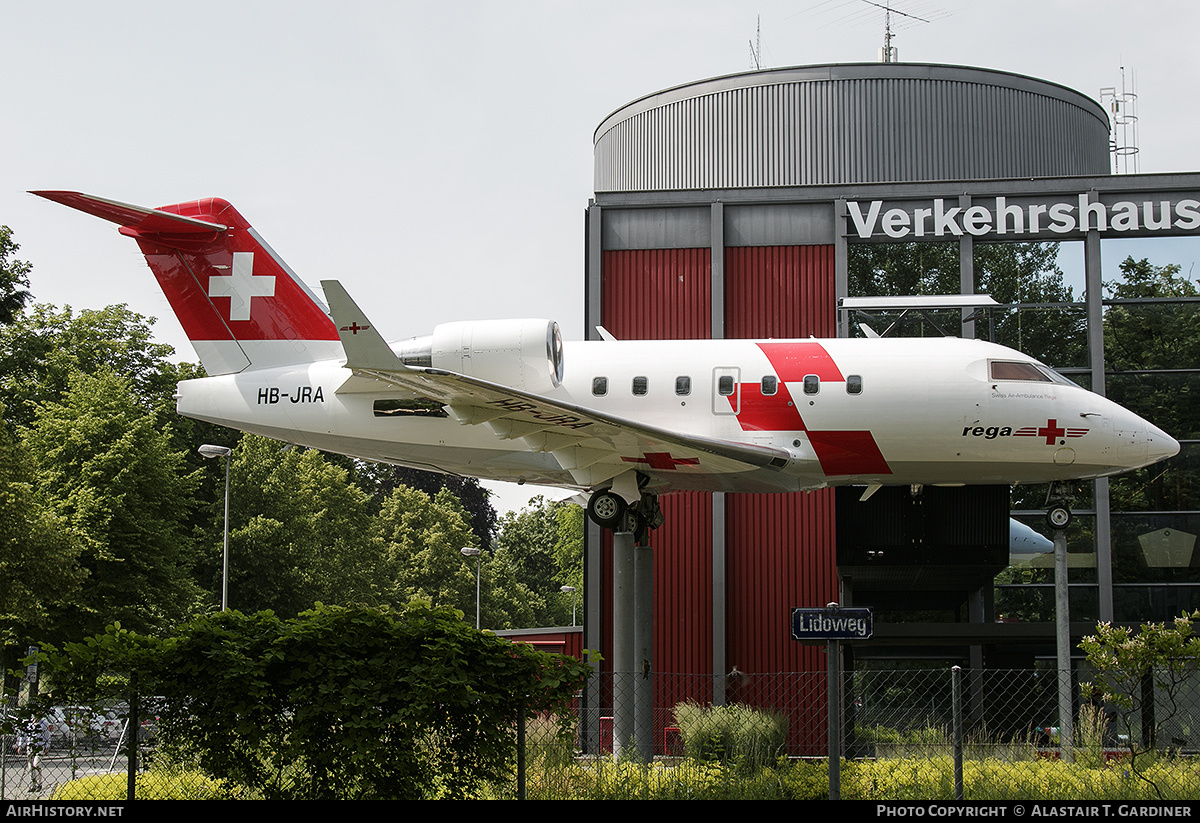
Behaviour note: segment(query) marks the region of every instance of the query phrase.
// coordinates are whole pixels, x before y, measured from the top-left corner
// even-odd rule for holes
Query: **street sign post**
[[[841,608],[833,604],[824,608],[792,608],[792,638],[798,641],[863,640],[871,638],[873,631],[871,610],[864,608]]]
[[[829,784],[829,799],[840,799],[841,716],[840,697],[840,645],[843,640],[868,640],[873,634],[872,614],[868,608],[842,608],[835,602],[823,608],[793,608],[791,613],[792,635],[794,640],[811,643],[824,641],[828,643],[827,666],[828,698]]]

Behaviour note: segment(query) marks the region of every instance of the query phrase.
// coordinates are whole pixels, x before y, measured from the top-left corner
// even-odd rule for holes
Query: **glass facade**
[[[1169,461],[1081,488],[1067,536],[1072,620],[1164,621],[1200,607],[1200,553],[1194,550],[1200,524],[1200,300],[1190,267],[1200,255],[1200,238],[1176,239],[1163,247],[1179,259],[1163,260],[1154,255],[1155,239],[1104,241],[1100,253],[1103,291],[1100,316],[1104,334],[1090,336],[1081,241],[972,243],[970,266],[962,263],[960,242],[852,243],[847,249],[848,293],[851,297],[987,293],[1001,305],[978,310],[954,309],[858,313],[848,332],[863,336],[862,324],[884,336],[972,336],[1005,345],[1035,357],[1083,387],[1095,390],[1100,362],[1104,365],[1102,393],[1167,431],[1181,442],[1181,453]],[[995,579],[994,619],[1045,622],[1054,621],[1053,552],[1013,555],[1012,564]],[[1044,519],[1047,486],[1016,487],[1012,493],[1012,518],[1050,539]]]

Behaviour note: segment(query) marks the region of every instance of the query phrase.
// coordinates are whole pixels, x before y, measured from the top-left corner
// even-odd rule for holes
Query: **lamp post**
[[[481,549],[472,547],[462,547],[459,552],[466,557],[475,556],[477,561],[476,578],[476,617],[475,626],[478,631],[480,628],[480,573]]]
[[[230,467],[231,449],[227,447],[205,444],[198,447],[198,452],[205,458],[225,457],[224,525],[223,530],[223,555],[221,605],[222,612],[227,609],[228,555],[229,541],[229,513],[230,491]]]
[[[572,627],[576,626],[576,587],[565,585],[559,590],[565,593],[571,593],[572,597]]]

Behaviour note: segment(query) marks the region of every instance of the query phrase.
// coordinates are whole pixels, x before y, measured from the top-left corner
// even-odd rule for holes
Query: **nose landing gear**
[[[1046,517],[1047,526],[1052,530],[1062,530],[1067,528],[1073,517],[1071,510],[1075,495],[1075,487],[1066,482],[1060,481],[1051,484],[1048,492],[1046,506],[1047,510]]]

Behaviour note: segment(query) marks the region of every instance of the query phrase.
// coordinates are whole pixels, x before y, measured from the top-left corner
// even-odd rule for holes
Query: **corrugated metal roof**
[[[596,192],[768,187],[868,182],[891,182],[1106,174],[1109,170],[1109,123],[1103,109],[1089,98],[1058,85],[1018,75],[975,68],[883,63],[808,67],[741,74],[682,86],[640,99],[610,115],[595,133],[595,188]]]

